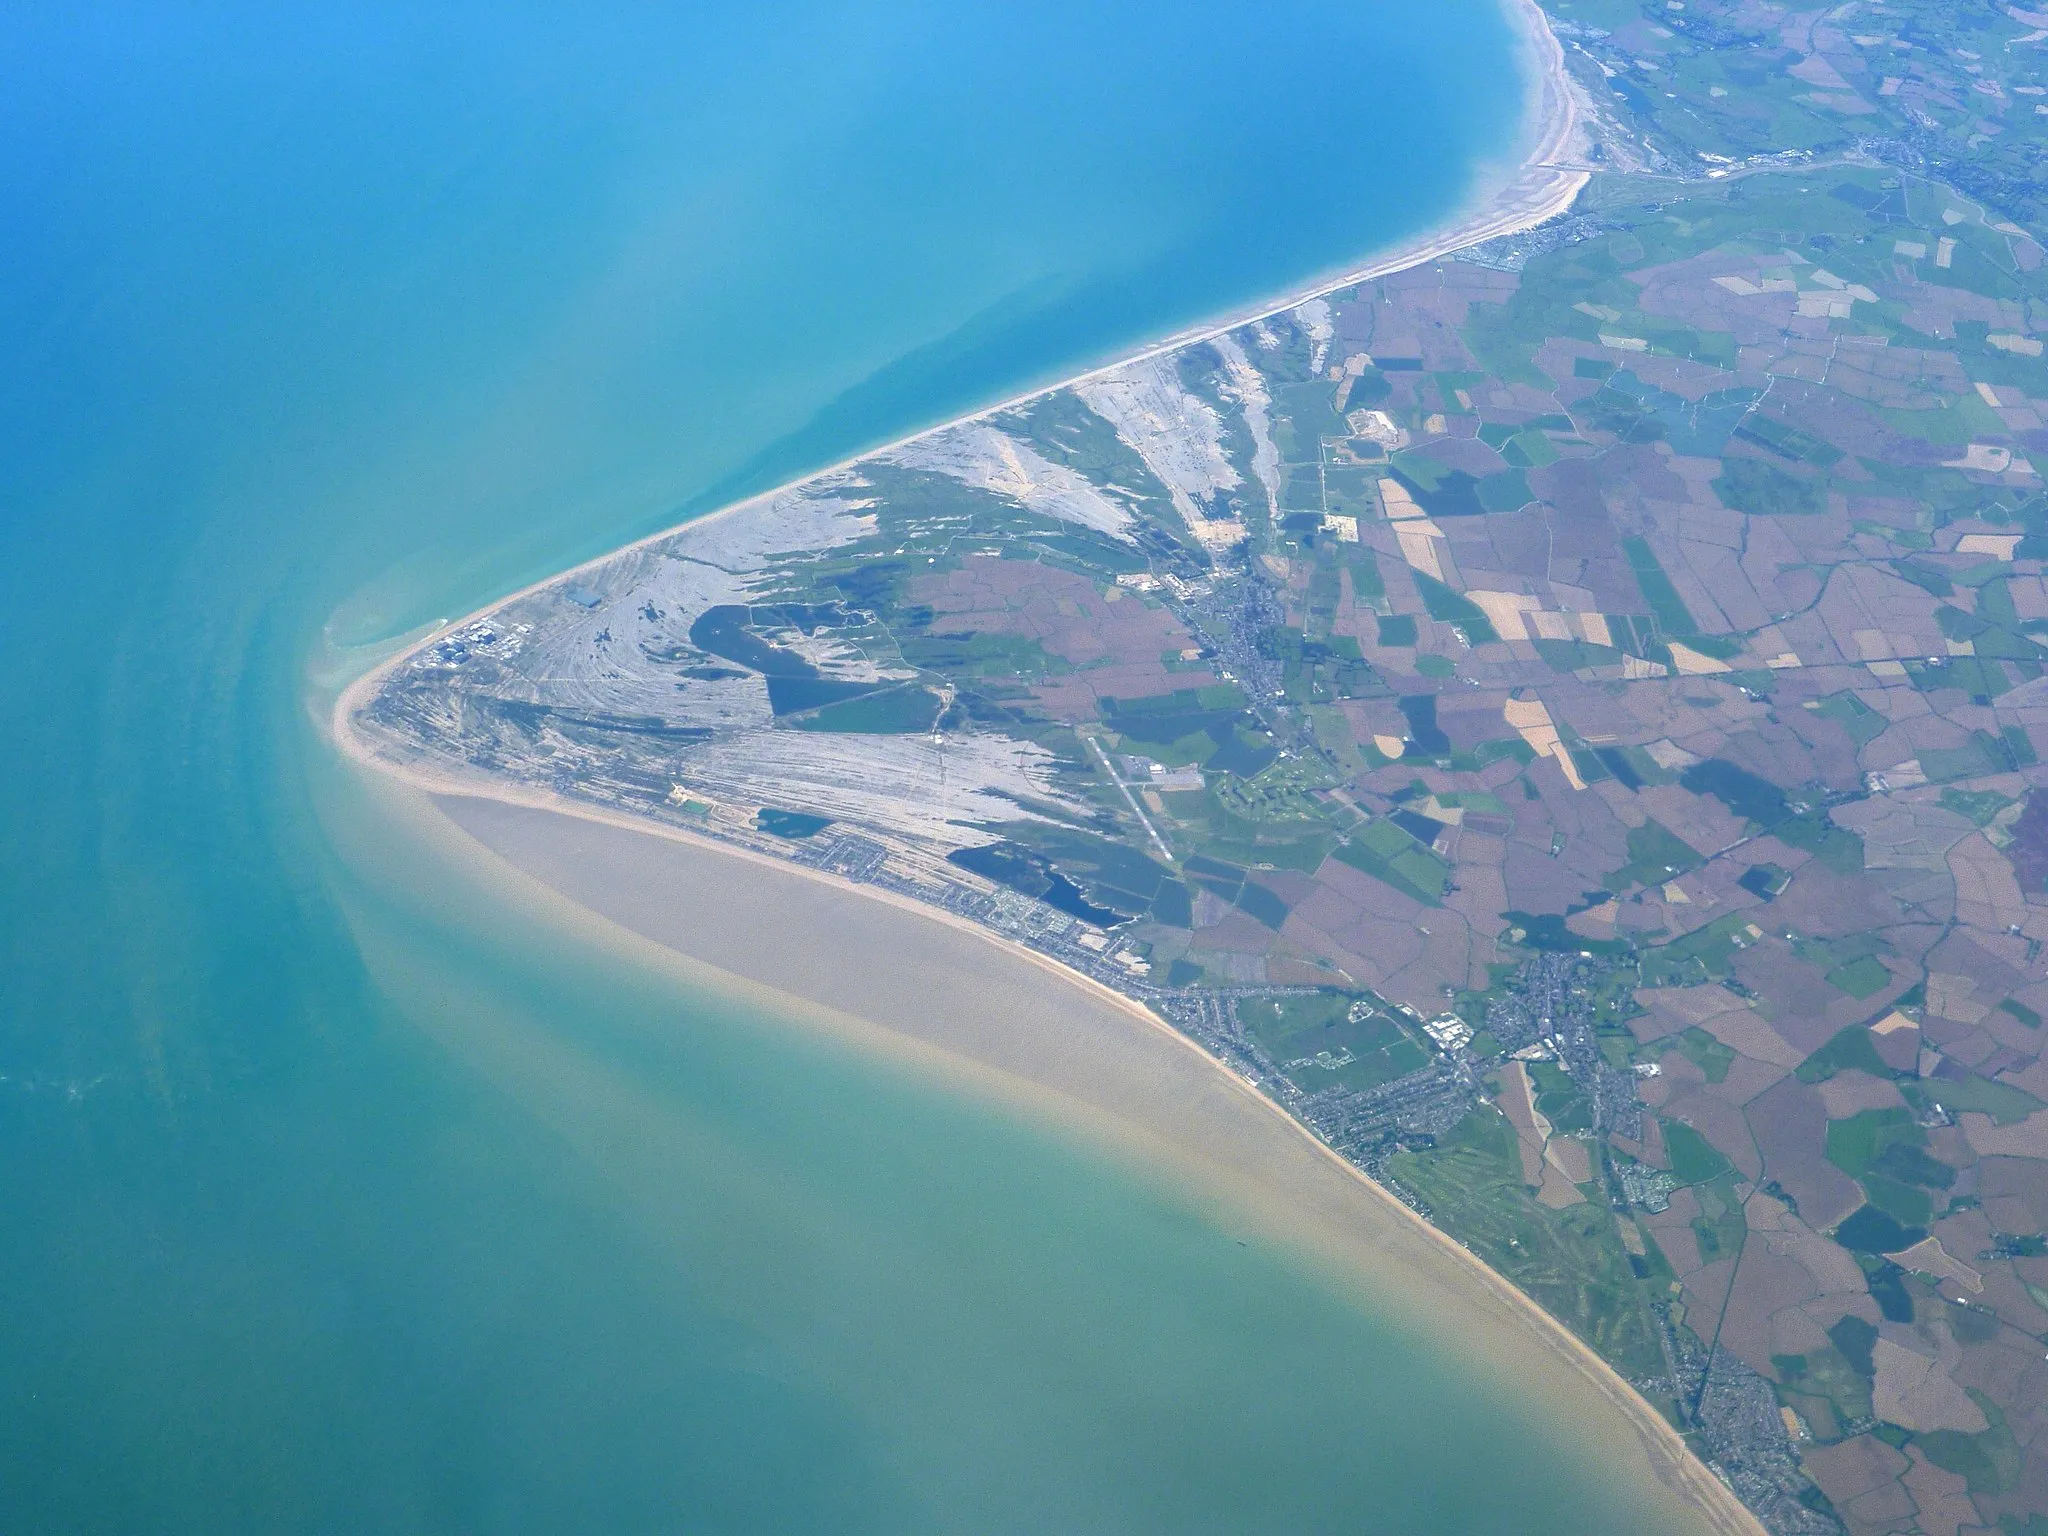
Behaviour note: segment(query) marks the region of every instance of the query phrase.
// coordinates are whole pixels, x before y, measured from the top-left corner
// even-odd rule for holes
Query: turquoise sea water
[[[328,648],[377,642],[712,504],[1338,264],[1444,212],[1514,129],[1509,37],[1487,3],[792,4],[758,7],[14,6],[0,38],[0,1457],[0,1528],[29,1531],[1625,1531],[1637,1513],[1489,1384],[1340,1299],[1304,1266],[1084,1153],[707,997],[631,973],[478,890],[331,758],[312,719]]]

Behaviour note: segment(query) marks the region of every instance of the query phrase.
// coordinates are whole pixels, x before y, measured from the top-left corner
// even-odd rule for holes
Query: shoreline
[[[1534,1404],[1576,1384],[1629,1427],[1641,1449],[1641,1469],[1697,1514],[1705,1531],[1759,1536],[1763,1528],[1660,1415],[1595,1352],[1523,1291],[1336,1153],[1280,1105],[1135,1000],[977,924],[891,893],[691,833],[527,790],[494,793],[469,782],[392,774],[418,806],[491,863],[570,908],[579,924],[766,996],[785,1014],[832,1015],[792,1024],[825,1031],[991,1098],[1170,1178],[1184,1192],[1197,1191],[1313,1259],[1324,1273],[1396,1301],[1409,1324],[1426,1328],[1420,1307],[1397,1293],[1384,1271],[1397,1265],[1493,1337],[1490,1348],[1527,1347],[1534,1365],[1561,1373],[1547,1381],[1524,1379]],[[730,862],[699,880],[663,884],[663,893],[717,889],[720,913],[743,911],[748,881],[787,884],[776,909],[796,890],[840,907],[839,922],[802,925],[835,936],[882,910],[982,953],[1047,985],[1023,988],[1071,1022],[1067,1041],[1053,1040],[1051,1061],[1018,1063],[1009,1044],[958,1038],[977,1009],[942,1010],[946,1000],[928,989],[918,995],[943,1013],[922,1019],[902,1008],[881,1019],[837,996],[829,1001],[770,974],[778,962],[757,954],[737,962],[705,955],[707,914],[689,909],[687,899],[635,899],[631,854],[611,835],[593,857],[591,833],[599,828],[671,864]],[[1077,1086],[1087,1051],[1122,1045],[1168,1069],[1101,1096]],[[557,834],[575,853],[555,870],[503,826],[522,820],[567,823]],[[1192,1069],[1215,1096],[1189,1114],[1168,1079],[1173,1062]],[[1304,1182],[1333,1178],[1349,1198],[1343,1225],[1311,1204]],[[1499,1363],[1465,1326],[1438,1335],[1472,1362]],[[1294,1154],[1285,1182],[1263,1178],[1276,1139]],[[664,920],[690,930],[689,942],[658,933]],[[599,889],[578,891],[571,863]],[[1264,1136],[1267,1147],[1231,1145]]]
[[[1410,269],[1495,238],[1528,230],[1568,211],[1593,173],[1559,161],[1580,125],[1562,49],[1536,0],[1498,0],[1516,39],[1516,51],[1530,69],[1523,113],[1527,146],[1520,162],[1489,186],[1483,185],[1449,220],[1367,258],[1362,264],[1312,278],[1279,296],[1258,300],[1220,317],[1206,319],[1050,383],[1041,384],[880,443],[685,522],[671,524],[502,595],[461,616],[427,626],[347,688],[335,705],[335,734],[345,731],[345,718],[384,675],[446,635],[542,589],[690,528],[741,513],[783,494],[935,434],[990,417],[1154,357],[1207,341],[1348,287]]]
[[[1500,0],[1529,71],[1524,158],[1512,171],[1487,181],[1451,220],[1340,273],[1318,277],[1284,295],[1190,327],[1070,376],[907,434],[690,521],[663,529],[498,598],[466,615],[419,630],[338,691],[324,723],[337,748],[354,764],[398,781],[452,830],[591,918],[683,959],[788,997],[775,986],[650,936],[520,864],[450,811],[446,798],[549,814],[682,849],[700,860],[722,855],[752,870],[779,873],[922,920],[1030,965],[1055,996],[1065,986],[1136,1027],[1160,1049],[1196,1063],[1239,1113],[1278,1127],[1325,1169],[1334,1171],[1399,1233],[1442,1268],[1438,1277],[1462,1296],[1507,1316],[1524,1339],[1598,1395],[1637,1433],[1649,1472],[1714,1530],[1756,1536],[1763,1528],[1660,1415],[1601,1358],[1526,1294],[1332,1150],[1284,1108],[1135,1000],[977,924],[901,896],[671,827],[582,805],[542,791],[429,772],[380,757],[354,729],[354,715],[387,675],[440,638],[522,597],[697,523],[732,515],[912,441],[996,414],[1121,368],[1213,338],[1344,288],[1440,259],[1466,247],[1533,227],[1569,209],[1591,172],[1558,162],[1579,126],[1562,50],[1535,0]],[[1053,1081],[1010,1073],[991,1059],[958,1053],[911,1029],[863,1017],[865,1024],[955,1061],[1059,1097]],[[1333,1232],[1296,1238],[1327,1258],[1338,1239]],[[1140,1106],[1129,1106],[1123,1123],[1133,1138],[1159,1141],[1142,1135]]]

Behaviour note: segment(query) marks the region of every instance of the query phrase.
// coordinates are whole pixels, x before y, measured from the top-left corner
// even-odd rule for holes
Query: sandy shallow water
[[[1579,1342],[1506,1282],[1340,1160],[1256,1090],[1130,1001],[965,923],[813,873],[689,838],[534,805],[437,793],[438,811],[518,874],[682,962],[700,981],[745,995],[776,1016],[826,1031],[1077,1136],[1175,1187],[1220,1219],[1238,1222],[1309,1255],[1340,1289],[1468,1358],[1481,1376],[1538,1405],[1561,1434],[1594,1444],[1616,1477],[1640,1484],[1669,1512],[1659,1531],[1757,1532],[1760,1527],[1645,1402]]]

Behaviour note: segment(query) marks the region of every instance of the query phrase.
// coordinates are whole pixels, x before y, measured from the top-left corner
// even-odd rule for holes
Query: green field
[[[1430,1151],[1399,1154],[1388,1161],[1389,1175],[1428,1204],[1434,1220],[1550,1311],[1625,1375],[1661,1375],[1665,1363],[1643,1293],[1605,1205],[1594,1200],[1556,1211],[1541,1205],[1523,1188],[1513,1129],[1496,1109],[1480,1108]]]

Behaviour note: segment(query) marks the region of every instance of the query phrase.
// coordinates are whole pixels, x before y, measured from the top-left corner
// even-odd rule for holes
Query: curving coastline
[[[387,676],[443,636],[573,572],[558,574],[420,637],[352,682],[335,701],[328,723],[337,747],[355,762],[398,779],[510,868],[648,943],[815,1008],[833,1006],[868,1030],[894,1034],[988,1089],[1068,1115],[1079,1127],[1170,1164],[1249,1211],[1303,1178],[1315,1185],[1315,1196],[1289,1199],[1288,1237],[1344,1267],[1358,1269],[1376,1248],[1471,1312],[1477,1333],[1495,1342],[1516,1334],[1531,1352],[1520,1360],[1577,1412],[1602,1403],[1634,1432],[1644,1468],[1696,1510],[1706,1530],[1753,1532],[1762,1528],[1673,1431],[1610,1367],[1521,1292],[1321,1143],[1283,1109],[1130,998],[980,926],[825,871],[797,868],[678,829],[605,812],[525,788],[440,775],[381,756],[355,729],[355,715]],[[1111,1100],[1081,1091],[1071,1055],[1056,1051],[1038,1060],[1002,1056],[996,1035],[873,1000],[865,1009],[815,996],[804,981],[734,947],[708,943],[706,921],[741,888],[777,911],[808,897],[835,906],[816,932],[886,908],[895,940],[915,944],[914,930],[947,935],[940,951],[971,969],[997,955],[1006,975],[1042,978],[1058,1012],[1074,1008],[1067,1048],[1104,1028],[1133,1063],[1122,1082],[1145,1097]],[[1095,368],[925,429],[794,482],[802,485],[863,459],[1287,310],[1325,294],[1539,224],[1570,207],[1589,174],[1566,161],[1578,127],[1561,49],[1533,0],[1506,0],[1530,65],[1530,153],[1518,169],[1486,188],[1456,220],[1346,271],[1166,338]],[[665,929],[629,888],[655,865],[690,891],[716,887],[722,900],[694,908],[697,924]],[[577,879],[577,864],[605,867],[612,890]],[[788,487],[712,513],[714,519],[741,513]],[[1206,1084],[1163,1092],[1162,1083],[1185,1084],[1184,1067]],[[1168,1110],[1176,1105],[1197,1117],[1177,1126]],[[601,860],[589,853],[600,837],[607,851]],[[561,858],[574,840],[579,860]]]
[[[681,959],[690,977],[740,988],[781,1012],[962,1090],[1011,1106],[1216,1201],[1234,1217],[1315,1258],[1327,1272],[1483,1369],[1510,1378],[1558,1421],[1619,1454],[1606,1429],[1633,1438],[1637,1470],[1666,1487],[1707,1532],[1753,1536],[1764,1528],[1673,1430],[1606,1362],[1507,1280],[1333,1151],[1275,1102],[1134,1000],[986,928],[897,895],[662,826],[523,791],[480,796],[470,785],[414,783],[424,811],[465,835],[500,879],[516,883],[649,963]],[[808,935],[795,950],[759,942],[768,922]],[[878,951],[892,956],[887,973],[871,963]]]

